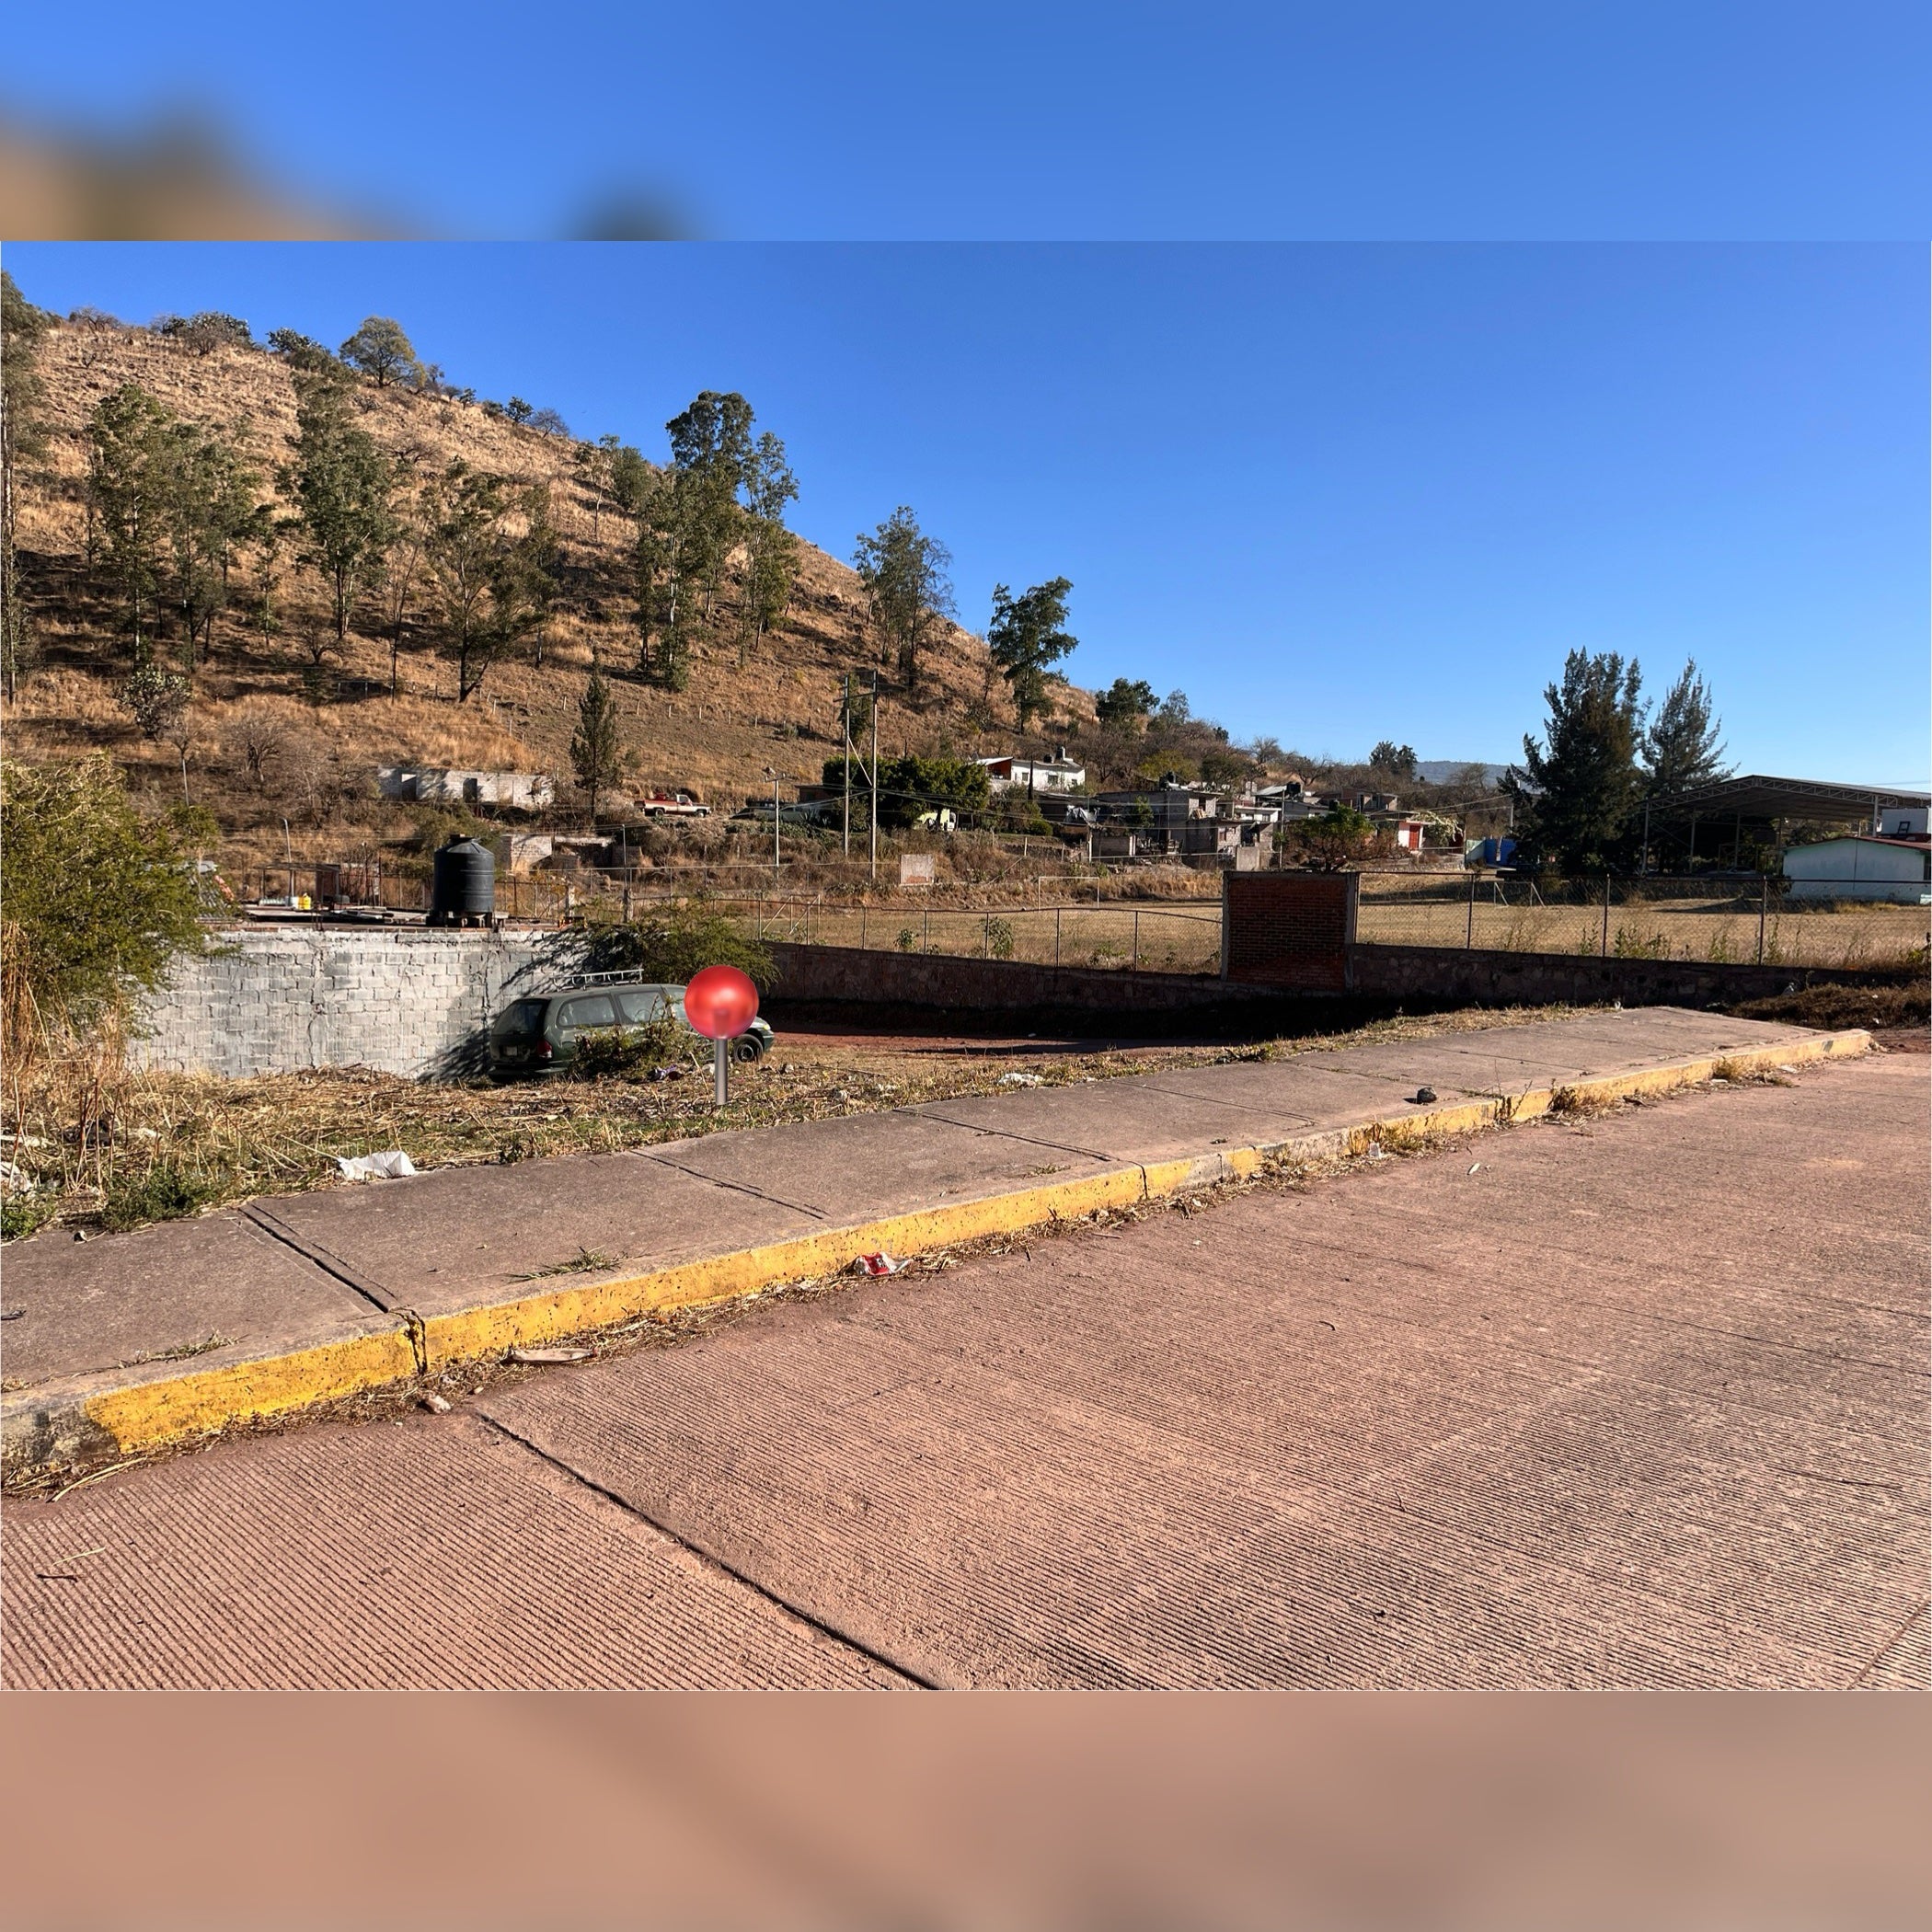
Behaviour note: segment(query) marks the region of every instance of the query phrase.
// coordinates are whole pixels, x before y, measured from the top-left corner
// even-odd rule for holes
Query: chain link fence
[[[1782,878],[1750,876],[1719,878],[1604,877],[1593,880],[1541,882],[1527,880],[1364,873],[1362,881],[1356,937],[1369,943],[1730,963],[1756,963],[1860,968],[1899,966],[1926,956],[1932,907],[1862,900],[1792,899]]]

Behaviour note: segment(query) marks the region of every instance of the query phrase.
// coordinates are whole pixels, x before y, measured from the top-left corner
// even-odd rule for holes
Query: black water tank
[[[431,926],[488,926],[493,917],[495,861],[491,852],[473,839],[457,839],[434,853],[431,905],[427,923]]]

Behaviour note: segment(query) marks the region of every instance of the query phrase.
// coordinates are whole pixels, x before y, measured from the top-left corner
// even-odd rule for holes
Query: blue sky
[[[1923,783],[1928,775],[1926,256],[1919,246],[439,245],[14,245],[6,260],[30,297],[59,310],[87,302],[128,317],[214,306],[337,342],[367,313],[393,314],[456,382],[558,408],[580,434],[615,431],[657,456],[664,421],[702,387],[740,389],[788,443],[802,486],[797,525],[836,556],[902,500],[952,548],[962,618],[983,627],[992,584],[1071,577],[1079,682],[1143,675],[1247,736],[1266,731],[1307,752],[1355,755],[1386,734],[1432,757],[1509,758],[1541,715],[1540,693],[1571,647],[1637,654],[1656,690],[1692,655],[1714,684],[1733,754],[1743,768],[1833,778]]]
[[[167,115],[193,113],[291,191],[432,231],[498,236],[578,234],[603,204],[637,197],[671,208],[692,233],[728,238],[1908,238],[1932,233],[1932,11],[1916,0],[1110,0],[1104,6],[1057,0],[743,0],[709,9],[665,0],[556,0],[541,8],[486,0],[346,15],[222,0],[172,8],[99,0],[88,10],[18,5],[9,12],[0,103],[16,119],[124,132]]]

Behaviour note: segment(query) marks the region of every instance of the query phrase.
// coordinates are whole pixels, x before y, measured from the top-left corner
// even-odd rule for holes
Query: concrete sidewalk
[[[7,1248],[5,1264],[5,1454],[9,1477],[113,1461],[242,1422],[291,1412],[527,1345],[837,1271],[875,1249],[903,1257],[1248,1177],[1273,1159],[1306,1160],[1543,1113],[1560,1092],[1661,1091],[1708,1078],[1722,1061],[1759,1069],[1865,1052],[1866,1038],[1651,1007],[1040,1089],[677,1142],[622,1155],[440,1170],[413,1179],[268,1199],[203,1218],[81,1243],[58,1232]]]

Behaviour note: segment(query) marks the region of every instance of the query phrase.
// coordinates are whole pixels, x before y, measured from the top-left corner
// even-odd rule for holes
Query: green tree
[[[1608,869],[1621,857],[1642,786],[1635,758],[1643,728],[1639,665],[1615,653],[1592,654],[1578,650],[1568,654],[1561,683],[1547,685],[1544,696],[1549,712],[1543,746],[1525,735],[1523,764],[1506,772],[1500,787],[1516,804],[1516,837],[1525,857],[1572,877]]]
[[[885,654],[894,658],[901,681],[908,691],[917,689],[922,656],[942,617],[953,615],[954,604],[948,571],[952,558],[945,546],[922,531],[913,509],[903,504],[871,534],[857,537],[854,563],[867,592],[871,619]]]
[[[269,350],[285,362],[292,370],[309,374],[342,374],[342,366],[322,343],[293,329],[279,328],[270,332],[266,339]]]
[[[117,597],[137,665],[147,661],[159,624],[159,601],[167,576],[176,423],[170,412],[144,389],[130,382],[101,399],[90,418],[88,449],[88,505],[90,548],[103,563]]]
[[[881,826],[903,829],[928,811],[948,808],[966,821],[984,817],[990,806],[990,781],[985,768],[972,760],[910,754],[881,763],[879,776],[879,822]],[[843,789],[847,761],[839,756],[823,762],[822,781],[829,789]],[[855,809],[869,792],[862,760],[851,760]]]
[[[1410,746],[1385,740],[1378,742],[1371,751],[1369,764],[1372,770],[1401,782],[1411,783],[1416,779],[1418,763],[1417,754]]]
[[[739,527],[738,498],[751,451],[752,409],[740,394],[705,391],[666,426],[671,450],[670,468],[650,480],[639,508],[637,555],[641,673],[669,689],[685,688],[693,638],[701,621],[708,622],[719,578]]]
[[[532,619],[522,569],[505,528],[509,504],[502,478],[472,468],[459,458],[426,488],[423,501],[425,558],[438,591],[458,674],[458,702],[466,701],[482,684],[491,663],[510,647]]]
[[[521,397],[512,396],[504,406],[504,414],[513,426],[523,426],[530,422],[535,413],[533,406]]]
[[[551,485],[541,480],[522,491],[521,504],[525,524],[523,535],[515,543],[507,566],[509,580],[513,580],[515,599],[528,609],[535,668],[542,668],[552,615],[562,592],[562,546],[553,516]]]
[[[1014,597],[1004,583],[995,587],[987,640],[994,662],[999,667],[1012,692],[1018,729],[1024,733],[1030,717],[1046,708],[1048,680],[1063,678],[1050,667],[1071,653],[1079,641],[1064,629],[1071,582],[1061,576]]]
[[[1645,797],[1666,807],[1685,794],[1730,776],[1711,695],[1692,660],[1667,692],[1642,739]]]
[[[167,671],[153,661],[141,663],[121,687],[117,696],[144,738],[155,742],[162,739],[186,712],[192,694],[185,677]]]
[[[33,652],[29,627],[18,581],[16,539],[20,466],[43,455],[47,441],[40,415],[45,388],[38,366],[41,341],[53,318],[26,300],[9,272],[0,270],[0,689],[10,702],[17,694],[19,678],[31,667]]]
[[[109,1013],[129,1014],[137,990],[157,986],[175,955],[203,949],[196,881],[167,827],[140,819],[110,762],[98,759],[28,767],[7,760],[0,768],[0,960],[5,973],[4,1008],[9,1027],[76,1029],[94,1025]]]
[[[591,821],[595,827],[599,793],[616,785],[622,776],[626,758],[614,696],[595,663],[579,704],[577,726],[569,748],[573,771],[580,785],[589,793]]]
[[[282,487],[295,500],[305,542],[302,558],[318,569],[329,585],[338,649],[345,643],[350,617],[362,587],[378,574],[397,531],[392,502],[396,470],[372,437],[350,420],[347,392],[340,383],[318,376],[299,383],[295,460],[281,471]]]
[[[272,512],[259,498],[260,477],[247,466],[234,439],[224,431],[174,425],[168,448],[167,506],[168,540],[172,558],[172,598],[187,633],[183,665],[191,672],[199,654],[204,657],[212,648],[214,620],[229,602],[233,562],[240,546],[259,541]]]
[[[1096,698],[1096,713],[1098,722],[1112,729],[1139,730],[1155,709],[1158,699],[1147,681],[1117,677],[1109,687]]]
[[[747,556],[744,636],[747,644],[757,644],[788,609],[797,576],[798,541],[785,523],[787,505],[798,499],[798,483],[788,463],[783,441],[766,431],[749,450],[742,472]]]
[[[416,359],[412,345],[398,323],[392,318],[373,316],[364,319],[358,330],[340,345],[339,354],[342,361],[374,378],[378,387],[386,387],[392,379],[401,376],[414,365]]]
[[[1290,852],[1309,870],[1344,871],[1375,855],[1381,841],[1370,818],[1339,800],[1317,817],[1291,822],[1284,829],[1283,837]]]

